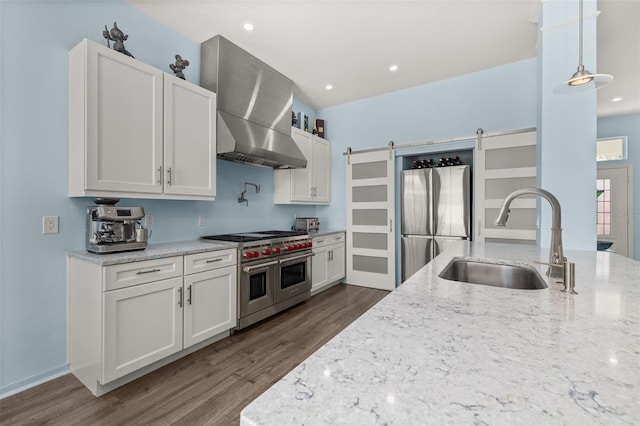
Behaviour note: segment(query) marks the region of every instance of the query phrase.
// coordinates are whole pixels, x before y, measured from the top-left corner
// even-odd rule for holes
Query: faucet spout
[[[244,201],[248,207],[248,201],[245,197],[245,193],[247,192],[247,185],[251,185],[255,188],[255,192],[258,193],[260,192],[260,186],[261,185],[248,182],[245,182],[244,185],[244,191],[243,191],[238,199],[238,203],[243,203]]]
[[[516,198],[525,194],[533,194],[541,197],[545,199],[550,203],[552,210],[552,233],[549,260],[550,265],[547,273],[550,277],[561,278],[565,275],[562,268],[564,258],[563,253],[561,217],[561,210],[560,203],[554,195],[544,189],[538,188],[521,188],[508,195],[503,202],[502,206],[499,213],[494,222],[495,225],[504,227],[508,219],[509,207],[512,201]]]

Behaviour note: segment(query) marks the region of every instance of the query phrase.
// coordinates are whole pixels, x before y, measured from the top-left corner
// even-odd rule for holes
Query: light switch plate
[[[154,217],[152,216],[154,215],[148,214],[146,215],[145,216],[145,226],[147,227],[152,226],[154,222]]]
[[[201,215],[199,216],[198,217],[198,225],[200,226],[204,226],[205,224],[205,216]]]
[[[43,234],[56,234],[60,231],[58,231],[59,221],[59,217],[57,216],[43,216]]]

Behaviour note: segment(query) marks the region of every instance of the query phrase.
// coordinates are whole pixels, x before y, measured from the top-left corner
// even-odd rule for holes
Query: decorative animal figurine
[[[175,58],[176,59],[175,64],[170,64],[169,66],[174,73],[176,77],[180,78],[184,80],[185,80],[185,77],[182,71],[188,66],[189,66],[189,61],[185,59],[182,58],[181,55],[177,54],[176,53]]]
[[[124,34],[117,26],[117,22],[114,22],[114,27],[108,32],[106,24],[103,33],[103,37],[107,39],[107,46],[111,48],[109,41],[114,41],[113,49],[130,57],[135,58],[129,51],[127,51],[124,45],[124,41],[128,40],[128,35]]]

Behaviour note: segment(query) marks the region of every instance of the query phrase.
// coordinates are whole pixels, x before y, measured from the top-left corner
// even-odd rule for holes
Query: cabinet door
[[[329,279],[328,272],[329,256],[328,247],[324,246],[326,247],[314,248],[312,253],[316,254],[312,257],[312,291],[321,287],[329,283]]]
[[[308,162],[307,167],[303,168],[293,169],[290,171],[291,175],[291,201],[312,201],[312,194],[311,190],[312,184],[313,152],[313,136],[309,133],[294,129],[292,131],[292,136],[297,145]]]
[[[86,67],[85,117],[86,121],[86,190],[98,190],[155,193],[162,193],[162,187],[159,174],[162,160],[163,139],[162,108],[162,72],[159,70],[118,52],[92,42],[87,42]],[[80,80],[75,84],[84,84]]]
[[[331,166],[330,162],[331,158],[331,147],[329,142],[319,137],[314,137],[312,147],[312,157],[313,161],[312,168],[313,179],[312,190],[312,194],[314,202],[330,202]]]
[[[329,277],[328,282],[334,282],[339,281],[345,277],[345,244],[341,243],[329,247],[330,254],[329,269],[328,273]]]
[[[235,327],[237,322],[236,309],[236,295],[237,287],[235,266],[227,267],[185,276],[184,348],[187,347]]]
[[[182,306],[182,277],[148,283],[104,293],[103,304],[104,317],[103,330],[103,360],[102,385],[177,352],[182,349],[183,311]]]
[[[164,192],[168,194],[189,195],[211,197],[216,197],[216,94],[172,75],[164,74]]]

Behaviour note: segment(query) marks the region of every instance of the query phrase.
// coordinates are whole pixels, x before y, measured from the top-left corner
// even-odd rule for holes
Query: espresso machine
[[[96,206],[88,206],[87,211],[87,238],[86,249],[91,252],[98,253],[110,253],[134,250],[141,250],[146,248],[149,234],[149,230],[142,227],[140,222],[145,216],[143,207],[120,207],[114,205],[120,200],[116,199],[96,199]]]

